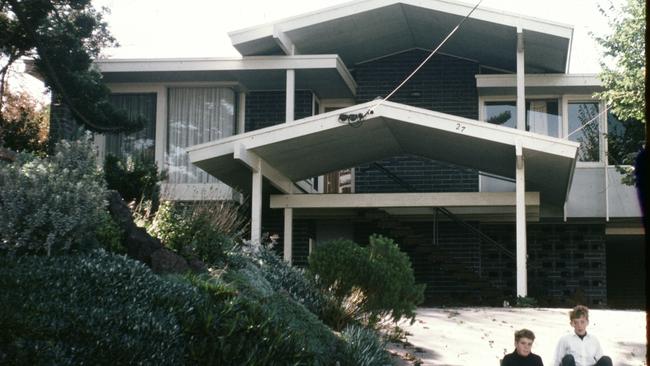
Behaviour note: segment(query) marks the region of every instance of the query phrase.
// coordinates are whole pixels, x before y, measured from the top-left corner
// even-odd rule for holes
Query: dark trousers
[[[613,366],[612,361],[610,357],[606,356],[602,356],[595,364],[595,366]],[[560,366],[575,366],[575,361],[573,356],[571,355],[565,355],[562,360]]]

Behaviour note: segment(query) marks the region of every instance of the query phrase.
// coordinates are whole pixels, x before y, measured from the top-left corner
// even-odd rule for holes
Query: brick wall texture
[[[472,119],[478,119],[478,98],[475,77],[479,72],[479,65],[474,62],[443,55],[435,55],[411,79],[390,98],[391,101]],[[469,172],[449,164],[411,155],[403,155],[355,167],[355,191],[359,193],[386,192],[405,192],[404,181],[418,191],[439,192],[453,192],[478,191],[478,176],[476,172]],[[355,66],[354,75],[358,85],[356,101],[362,103],[373,99],[378,96],[385,97],[398,85],[427,57],[428,53],[421,50],[412,50]],[[376,164],[382,166],[384,170],[378,169]],[[396,175],[398,179],[390,178]]]

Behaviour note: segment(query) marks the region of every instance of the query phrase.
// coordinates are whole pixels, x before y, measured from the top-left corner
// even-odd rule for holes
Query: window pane
[[[486,114],[486,122],[503,126],[507,127],[516,128],[516,102],[512,101],[512,102],[507,101],[505,102],[485,102]]]
[[[168,179],[170,183],[214,183],[219,181],[190,163],[185,148],[190,146],[220,139],[233,135],[235,123],[234,114],[234,107],[235,93],[231,89],[223,88],[170,88],[168,95],[168,148],[167,152],[168,164]]]
[[[549,136],[559,137],[559,129],[558,102],[555,98],[550,100],[528,100],[526,104],[527,116],[526,115],[527,123],[526,129],[528,131]]]
[[[125,158],[137,154],[142,158],[153,161],[154,159],[154,152],[156,109],[156,93],[148,93],[146,94],[114,94],[110,96],[110,103],[117,107],[126,110],[129,118],[134,119],[140,117],[144,119],[145,124],[143,129],[134,133],[128,134],[106,134],[106,153],[114,155],[118,157]]]
[[[568,104],[568,122],[569,140],[578,142],[581,144],[579,149],[578,156],[579,161],[595,162],[600,160],[599,155],[600,148],[599,139],[599,120],[594,120],[599,112],[597,102],[573,102]]]

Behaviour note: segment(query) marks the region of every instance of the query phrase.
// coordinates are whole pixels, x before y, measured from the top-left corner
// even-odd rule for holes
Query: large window
[[[526,130],[532,132],[555,137],[559,137],[560,125],[558,99],[541,99],[537,100],[526,100]],[[485,103],[485,121],[490,123],[512,128],[517,128],[517,110],[515,101],[489,101]]]
[[[153,161],[154,157],[155,126],[156,116],[156,93],[136,93],[128,94],[114,94],[110,96],[110,101],[113,105],[126,111],[130,119],[142,118],[144,121],[144,128],[134,133],[128,134],[123,133],[106,135],[106,153],[110,154],[123,158],[127,158],[136,155],[141,158]]]
[[[235,127],[235,113],[234,109],[235,93],[229,88],[203,87],[201,88],[170,88],[168,92],[168,144],[167,153],[168,183],[217,183],[216,179],[190,163],[186,151],[187,147],[224,138],[233,135]]]
[[[578,152],[578,160],[584,162],[596,162],[600,161],[600,137],[599,128],[600,124],[598,119],[599,109],[599,102],[571,102],[568,103],[568,132],[569,140],[579,142],[580,146]]]

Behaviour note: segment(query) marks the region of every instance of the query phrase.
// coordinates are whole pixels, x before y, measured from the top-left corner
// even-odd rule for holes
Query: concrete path
[[[421,360],[421,365],[452,366],[499,366],[499,359],[514,350],[514,331],[523,328],[527,328],[533,331],[536,336],[532,351],[541,356],[546,366],[553,366],[554,349],[559,338],[573,329],[569,326],[568,309],[529,308],[420,308],[414,325],[402,323],[401,327],[410,333],[406,340],[413,346],[391,345],[390,350],[406,358]],[[615,366],[646,366],[646,311],[590,310],[590,323],[588,332],[597,336],[606,354],[612,357]],[[412,361],[402,361],[402,365],[419,364]]]

